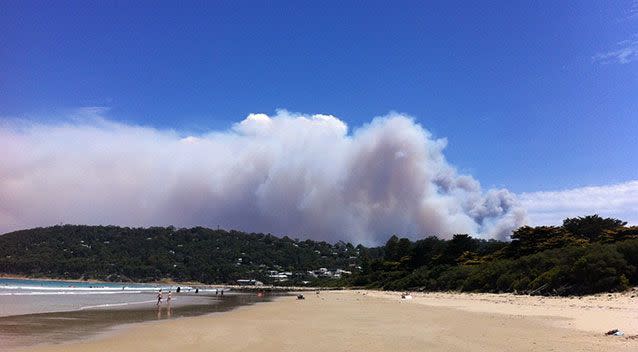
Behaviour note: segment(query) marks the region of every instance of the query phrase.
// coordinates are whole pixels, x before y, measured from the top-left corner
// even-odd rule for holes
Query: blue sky
[[[605,2],[496,2],[470,5],[465,2],[397,2],[392,6],[379,2],[326,3],[320,2],[250,2],[221,2],[205,6],[142,2],[132,6],[124,2],[70,2],[66,4],[9,0],[1,5],[0,114],[6,116],[54,116],[74,107],[107,105],[113,118],[151,126],[204,131],[225,128],[252,112],[273,112],[277,107],[300,112],[333,114],[355,127],[392,110],[410,114],[437,136],[449,138],[447,157],[461,169],[472,173],[486,185],[505,186],[520,192],[620,182],[638,177],[636,142],[638,131],[638,62],[603,64],[592,59],[597,54],[616,50],[617,43],[638,34],[638,18],[631,18],[631,1]]]
[[[416,2],[318,2],[314,1],[222,2],[197,3],[82,1],[57,2],[3,1],[0,5],[0,112],[2,119],[25,119],[50,123],[82,107],[109,107],[104,116],[112,121],[195,134],[228,129],[251,113],[275,114],[276,110],[337,116],[352,129],[370,122],[372,118],[395,111],[415,117],[416,121],[439,138],[447,138],[446,158],[462,173],[470,174],[486,188],[503,187],[517,193],[558,190],[588,186],[604,186],[638,179],[638,2],[630,1],[549,1],[537,2],[507,1],[471,4],[466,1]]]

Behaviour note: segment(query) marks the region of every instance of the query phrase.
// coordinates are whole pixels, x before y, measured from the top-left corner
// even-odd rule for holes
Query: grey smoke
[[[295,114],[280,110],[273,116],[253,113],[227,131],[191,136],[181,135],[177,132],[114,122],[100,117],[100,111],[93,111],[93,117],[56,124],[3,124],[0,130],[0,232],[35,226],[46,226],[58,223],[111,224],[127,226],[172,225],[180,227],[202,225],[333,241],[342,240],[367,244],[379,244],[395,233],[415,238],[426,235],[448,236],[457,233],[468,233],[490,238],[506,238],[512,230],[524,223],[526,216],[515,195],[504,189],[481,190],[480,183],[468,175],[459,175],[443,156],[446,140],[436,139],[410,117],[395,113],[379,117],[349,133],[346,124],[334,116]]]

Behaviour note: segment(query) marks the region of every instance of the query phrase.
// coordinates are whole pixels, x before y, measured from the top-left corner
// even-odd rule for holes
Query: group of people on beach
[[[163,294],[162,289],[159,289],[157,296],[157,304],[156,302],[157,310],[157,319],[161,319],[162,317],[162,310],[163,310],[161,305],[163,298]],[[172,301],[172,292],[169,290],[166,296],[167,309],[166,312],[168,318],[171,318],[172,314],[171,299]]]
[[[157,294],[157,299],[156,306],[160,306],[164,297],[163,291],[160,287]],[[166,302],[169,306],[170,305],[172,298],[172,292],[170,289],[166,295]],[[224,296],[224,289],[215,289],[215,295],[219,295]],[[177,287],[176,293],[180,293],[181,289],[181,287]],[[196,288],[194,292],[197,294],[199,293],[199,288]],[[189,287],[189,291],[190,293],[190,289]]]
[[[159,306],[161,303],[163,298],[163,294],[162,289],[159,289],[157,297],[157,301],[156,305]],[[172,292],[169,290],[167,294],[167,296],[166,303],[170,305],[172,298]]]

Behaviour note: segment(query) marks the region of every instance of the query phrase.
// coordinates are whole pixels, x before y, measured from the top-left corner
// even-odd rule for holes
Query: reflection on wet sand
[[[172,316],[172,307],[171,303],[167,303],[169,304],[165,307],[160,306],[162,305],[157,305],[157,320],[162,319],[162,313],[165,309],[166,314],[166,318],[171,318]]]
[[[57,343],[90,337],[98,333],[108,331],[119,325],[199,315],[227,311],[239,306],[268,301],[268,298],[245,294],[235,294],[222,296],[177,296],[174,302],[166,303],[156,306],[154,301],[148,304],[123,307],[111,307],[107,309],[91,309],[62,312],[32,314],[4,317],[0,317],[0,350],[43,343]]]

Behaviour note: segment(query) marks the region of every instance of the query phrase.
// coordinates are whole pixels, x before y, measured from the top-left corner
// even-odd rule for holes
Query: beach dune
[[[206,351],[420,351],[638,351],[638,340],[625,337],[603,336],[608,326],[596,327],[577,322],[577,318],[564,313],[561,317],[561,307],[570,308],[568,298],[553,302],[549,309],[529,303],[540,298],[528,297],[529,302],[501,302],[499,296],[457,295],[458,301],[441,293],[437,296],[415,295],[413,300],[403,301],[394,293],[355,291],[336,291],[306,294],[306,300],[298,300],[294,297],[279,297],[272,302],[243,307],[226,313],[128,326],[92,339],[60,345],[42,345],[25,349],[32,352],[79,351]],[[632,307],[626,305],[625,309],[601,309],[618,315],[620,324],[630,324]],[[499,311],[498,306],[508,307]],[[592,316],[583,317],[588,321]]]

